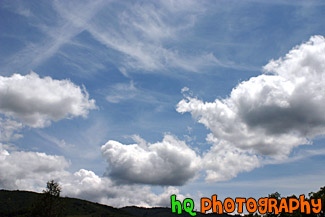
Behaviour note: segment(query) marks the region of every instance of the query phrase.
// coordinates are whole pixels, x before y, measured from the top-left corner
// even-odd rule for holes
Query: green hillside
[[[126,213],[125,211],[115,208],[83,200],[73,198],[61,197],[60,201],[62,205],[62,209],[64,210],[64,216],[71,217],[109,217],[113,216],[120,217],[128,217],[135,216]],[[34,203],[38,201],[42,195],[38,193],[25,191],[14,191],[0,190],[0,217],[23,217],[28,216],[32,208]]]
[[[60,197],[59,199],[61,204],[64,215],[62,216],[71,217],[136,217],[134,216],[141,217],[189,217],[190,215],[184,212],[180,215],[171,213],[171,208],[147,208],[131,206],[118,209],[113,207],[78,199],[65,197]],[[42,194],[33,192],[23,191],[16,191],[0,190],[0,217],[31,217],[30,213],[35,203],[36,203],[42,198]],[[227,214],[220,215],[214,214],[207,214],[197,213],[196,217],[209,216],[219,216],[227,217]]]
[[[64,217],[136,217],[186,217],[191,215],[184,212],[180,215],[171,213],[171,208],[146,208],[133,206],[121,208],[116,208],[79,199],[64,197],[57,197],[55,203]],[[16,191],[0,190],[0,217],[36,217],[35,215],[31,214],[35,207],[41,208],[41,206],[36,206],[46,199],[43,194],[25,191]],[[292,214],[284,213],[280,213],[277,215],[270,213],[265,214],[264,217],[325,217],[325,187],[322,187],[317,193],[311,192],[306,200],[313,198],[321,198],[322,207],[320,213],[316,214],[313,213],[309,214],[301,213],[297,210]],[[227,217],[233,216],[235,215],[221,214],[223,215],[213,214],[207,214],[197,213],[196,217],[210,216]],[[277,192],[268,196],[270,198],[274,198],[280,201],[280,194]],[[261,215],[255,214],[245,215],[248,217],[260,217]],[[298,198],[294,195],[287,197],[287,199],[293,197]],[[45,215],[37,215],[43,217],[49,217]]]

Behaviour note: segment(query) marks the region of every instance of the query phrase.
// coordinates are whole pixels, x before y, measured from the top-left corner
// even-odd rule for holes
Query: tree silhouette
[[[39,197],[37,201],[34,205],[31,212],[31,216],[36,217],[61,217],[63,213],[62,204],[61,205],[60,198],[61,188],[59,184],[53,180],[47,182],[47,186],[45,190],[43,190],[43,194]]]
[[[47,181],[47,186],[45,190],[43,190],[43,192],[46,196],[47,195],[55,197],[60,197],[61,189],[61,188],[58,183],[53,180],[52,180],[48,182]]]
[[[310,199],[314,199],[319,198],[321,199],[322,207],[321,212],[317,214],[314,214],[314,216],[319,217],[325,217],[325,186],[323,187],[321,187],[319,191],[315,193],[313,192],[309,193]]]

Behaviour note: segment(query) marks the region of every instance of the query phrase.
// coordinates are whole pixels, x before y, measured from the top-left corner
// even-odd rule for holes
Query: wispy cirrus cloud
[[[112,103],[118,103],[118,102],[131,99],[138,95],[139,95],[139,89],[135,87],[134,82],[132,81],[129,82],[131,83],[120,83],[116,84],[109,88],[109,93],[106,97],[106,100]]]
[[[187,51],[187,48],[176,44],[184,40],[184,34],[194,31],[196,22],[199,16],[207,10],[206,5],[193,2],[175,1],[160,1],[152,4],[141,4],[135,3],[131,6],[120,9],[120,13],[116,15],[116,19],[113,25],[108,24],[111,28],[104,27],[101,22],[94,21],[87,29],[96,39],[108,47],[117,51],[123,55],[122,58],[123,67],[130,70],[134,70],[157,71],[162,72],[174,68],[194,72],[202,72],[204,68],[213,66],[243,70],[252,69],[254,67],[242,66],[230,61],[219,60],[209,51],[201,51],[194,54]]]
[[[248,0],[246,1],[256,3],[269,4],[280,5],[299,6],[318,6],[325,5],[325,3],[322,1],[315,0],[307,1],[299,0],[292,2],[294,1],[286,0],[277,0],[273,1],[261,0],[263,1],[257,0]]]
[[[27,11],[29,15],[27,18],[30,18],[29,23],[31,26],[35,27],[41,31],[43,35],[40,42],[27,42],[25,47],[4,61],[5,65],[1,70],[3,73],[7,74],[11,72],[24,72],[32,70],[57,53],[62,46],[70,41],[74,37],[83,31],[87,23],[102,5],[102,1],[93,1],[83,4],[76,5],[72,1],[66,4],[72,14],[79,20],[74,22],[64,19],[58,13],[58,17],[55,14],[47,13],[52,16],[53,25],[48,25],[45,20],[35,14],[31,18],[30,15],[32,13],[29,8],[23,8],[23,4],[19,6],[19,10],[13,9],[15,13],[26,15]],[[59,2],[59,1],[54,1],[53,3],[54,9]],[[82,15],[77,13],[82,11]]]
[[[159,107],[164,106],[171,105],[170,101],[172,99],[176,101],[177,99],[175,95],[175,97],[164,94],[160,92],[150,90],[143,88],[132,80],[130,82],[126,83],[118,83],[110,86],[104,90],[101,90],[101,92],[107,92],[106,99],[108,102],[113,103],[119,103],[127,101],[131,101],[145,103],[153,105],[157,105]]]
[[[203,72],[206,67],[213,67],[232,68],[238,70],[257,69],[253,67],[237,64],[233,61],[218,59],[211,50],[201,50],[195,53],[189,52],[190,48],[184,44],[184,35],[195,31],[197,21],[207,9],[207,5],[198,3],[194,1],[162,1],[142,3],[136,2],[129,4],[118,2],[109,2],[97,0],[82,4],[72,1],[67,2],[54,0],[53,5],[54,12],[52,16],[54,24],[48,25],[35,15],[29,22],[40,30],[42,34],[40,42],[27,42],[25,47],[4,61],[6,65],[1,69],[2,73],[21,72],[32,70],[41,65],[47,60],[54,56],[60,57],[64,63],[73,67],[84,73],[88,73],[85,68],[92,71],[103,70],[107,61],[126,71],[137,72],[169,72],[173,69],[179,69],[192,72]],[[70,46],[75,49],[82,49],[95,50],[89,40],[77,40],[76,38],[84,32],[90,33],[93,39],[106,47],[106,52],[114,55],[98,54],[96,58],[74,52],[69,52],[69,49],[63,49],[64,46]],[[93,67],[81,66],[85,63]],[[25,8],[26,12],[30,8]]]

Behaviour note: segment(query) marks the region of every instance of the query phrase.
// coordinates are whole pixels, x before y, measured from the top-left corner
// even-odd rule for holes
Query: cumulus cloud
[[[18,151],[10,152],[6,149],[4,145],[0,144],[0,188],[11,189],[31,190],[41,192],[45,187],[47,181],[54,179],[59,182],[62,187],[62,194],[65,196],[81,198],[117,207],[121,207],[129,205],[134,205],[150,207],[153,206],[169,206],[169,198],[171,194],[177,194],[182,200],[186,197],[181,194],[177,188],[173,187],[166,187],[161,194],[156,194],[152,192],[150,187],[137,185],[121,185],[112,180],[107,177],[100,177],[91,171],[83,169],[73,173],[67,171],[69,163],[64,157],[60,156],[48,155],[44,153]]]
[[[161,194],[156,194],[152,192],[150,186],[130,185],[124,184],[120,185],[113,181],[107,177],[101,177],[97,176],[94,172],[82,169],[69,176],[68,180],[64,181],[62,186],[64,193],[72,197],[76,197],[100,202],[101,203],[110,205],[116,207],[121,207],[131,205],[135,205],[147,207],[158,206],[162,206],[166,207],[170,205],[170,194],[179,194],[181,198],[185,199],[184,195],[180,194],[179,190],[174,187],[165,187]]]
[[[258,157],[271,157],[277,159],[282,159],[287,157],[295,146],[311,143],[313,137],[325,134],[325,117],[324,113],[325,101],[325,38],[321,36],[312,36],[310,40],[294,48],[284,57],[277,60],[271,60],[264,68],[264,73],[241,83],[232,90],[229,97],[224,99],[217,99],[213,102],[205,102],[193,97],[187,97],[179,102],[176,110],[181,113],[190,112],[192,116],[207,127],[213,133],[207,138],[214,144],[209,152],[204,157],[205,162],[215,161],[220,162],[218,167],[207,163],[207,179],[211,181],[225,180],[235,176],[238,172],[250,170],[260,165]],[[242,159],[242,163],[225,160],[215,160],[226,158],[232,154],[232,159]],[[228,171],[234,171],[230,177],[225,167],[230,167]]]
[[[259,158],[254,152],[250,151],[246,151],[236,147],[230,143],[224,140],[220,141],[221,142],[217,141],[213,134],[208,134],[207,141],[213,145],[209,151],[204,154],[203,165],[206,170],[206,181],[210,182],[215,181],[224,181],[229,180],[237,176],[238,173],[244,171],[248,172],[260,165]]]
[[[89,96],[85,88],[81,88],[68,80],[56,80],[49,77],[40,78],[36,73],[32,72],[30,74],[26,75],[15,74],[9,77],[0,76],[0,113],[22,121],[25,124],[31,127],[44,127],[48,125],[53,121],[57,121],[66,118],[70,118],[80,116],[86,117],[89,111],[96,108],[94,99],[89,99]]]
[[[41,186],[53,177],[59,177],[65,175],[66,171],[64,170],[70,165],[63,157],[59,156],[55,156],[47,155],[44,153],[33,152],[15,151],[10,153],[5,147],[5,146],[0,143],[0,188],[11,189],[18,189],[16,188],[31,190],[41,190],[37,188]]]
[[[105,145],[102,146],[102,153],[108,164],[108,175],[116,179],[134,183],[140,183],[160,185],[181,185],[194,178],[200,167],[200,157],[188,146],[183,142],[171,135],[165,135],[162,142],[148,144],[143,140],[138,139],[139,144],[125,145],[113,140],[108,141]]]

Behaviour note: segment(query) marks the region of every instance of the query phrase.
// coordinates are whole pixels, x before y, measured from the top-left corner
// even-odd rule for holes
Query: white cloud
[[[57,121],[66,118],[70,118],[79,116],[86,117],[89,111],[96,108],[94,99],[89,99],[89,96],[85,88],[81,88],[68,80],[56,80],[49,77],[40,78],[36,73],[33,72],[24,76],[23,75],[15,74],[10,77],[6,77],[0,76],[0,113],[18,119],[28,126],[35,127],[44,127],[48,125],[53,121]]]
[[[217,181],[224,181],[229,180],[237,176],[237,174],[244,171],[248,172],[257,167],[261,165],[260,164],[258,156],[252,152],[245,151],[239,148],[238,148],[226,141],[215,141],[216,138],[211,134],[209,134],[206,140],[214,145],[211,148],[208,152],[204,154],[203,161],[203,166],[206,171],[206,181],[210,182]]]
[[[150,187],[137,185],[121,185],[106,177],[100,177],[93,172],[83,169],[73,173],[67,171],[69,164],[65,158],[61,156],[48,155],[44,153],[18,151],[12,152],[7,151],[0,143],[0,188],[11,189],[30,190],[40,192],[45,188],[46,182],[53,179],[59,182],[62,187],[62,196],[76,197],[106,204],[112,206],[119,207],[131,205],[146,206],[146,207],[157,206],[169,206],[169,198],[171,194],[176,194],[181,198],[185,198],[176,187],[166,187],[161,194],[156,194],[152,192]]]
[[[183,142],[171,135],[165,135],[163,141],[151,144],[146,144],[142,139],[139,144],[125,145],[115,141],[110,140],[106,144],[102,146],[102,153],[108,164],[108,174],[109,176],[121,181],[133,183],[140,183],[160,185],[182,185],[195,177],[200,167],[200,157],[189,147]]]
[[[4,119],[0,117],[0,142],[6,142],[18,139],[22,137],[22,135],[18,132],[23,128],[22,123],[6,118]]]
[[[260,165],[258,156],[272,157],[278,159],[286,158],[294,147],[305,144],[309,144],[314,137],[325,133],[325,117],[324,113],[325,101],[325,39],[321,36],[312,36],[308,42],[294,48],[283,58],[272,60],[264,67],[265,73],[241,83],[233,89],[229,97],[224,99],[217,99],[213,102],[206,102],[192,97],[188,97],[177,104],[177,111],[181,113],[190,112],[194,118],[207,127],[213,133],[207,138],[214,143],[209,153],[205,155],[205,161],[223,159],[230,155],[234,158],[242,159],[242,164],[239,164],[239,160],[235,162],[220,160],[220,165],[216,167],[207,167],[207,177],[208,181],[217,181],[232,178],[239,172],[249,170]],[[230,176],[224,169],[230,164],[239,165],[237,170]]]
[[[36,190],[40,191],[40,187],[45,185],[44,184],[53,177],[59,177],[65,175],[67,172],[64,170],[70,165],[63,157],[59,156],[55,156],[47,155],[44,153],[32,152],[16,151],[9,153],[1,143],[0,146],[0,187],[7,189],[17,189]]]
[[[149,186],[131,185],[120,185],[110,179],[106,177],[100,177],[91,171],[82,169],[70,176],[68,180],[62,180],[63,193],[72,197],[76,197],[100,202],[101,203],[116,207],[120,207],[132,205],[145,206],[143,207],[162,206],[170,206],[170,194],[179,194],[181,198],[185,198],[176,187],[166,187],[161,194],[154,194]]]

